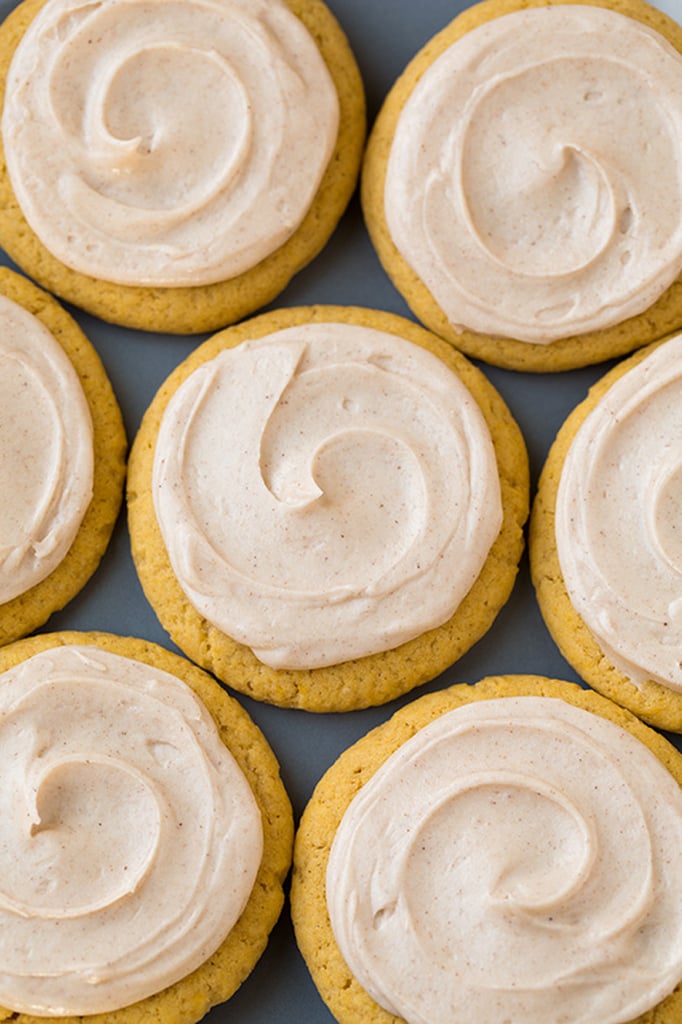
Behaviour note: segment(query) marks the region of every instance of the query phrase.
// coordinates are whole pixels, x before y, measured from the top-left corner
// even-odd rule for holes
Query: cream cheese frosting
[[[647,309],[675,280],[682,270],[682,56],[663,37],[638,21],[602,7],[559,4],[511,12],[470,30],[439,55],[421,77],[400,113],[388,161],[384,191],[385,217],[394,244],[454,327],[539,344],[608,327]]]
[[[0,1003],[13,1009],[47,1016],[101,1012],[117,1009],[162,989],[199,966],[224,940],[248,899],[261,858],[262,828],[258,807],[243,774],[220,738],[210,715],[185,684],[166,672],[92,646],[74,645],[41,652],[0,676]]]
[[[35,316],[6,297],[0,295],[0,477],[3,495],[0,499],[0,604],[15,598],[46,578],[64,558],[76,535],[92,497],[93,481],[93,432],[91,416],[83,390],[73,366],[55,338]]]
[[[391,333],[340,323],[313,323],[281,330],[224,351],[195,370],[177,389],[167,406],[157,436],[152,483],[155,512],[174,573],[192,605],[221,631],[253,649],[259,659],[274,668],[310,668],[338,663],[391,648],[448,620],[472,586],[498,533],[502,514],[497,464],[488,428],[471,393],[437,356]]]
[[[5,153],[12,186],[25,218],[47,249],[67,266],[94,277],[123,284],[161,286],[204,285],[236,276],[260,262],[291,236],[306,215],[331,156],[337,137],[339,105],[334,84],[312,35],[282,0],[48,0],[22,37],[10,67],[2,126]]]
[[[326,894],[333,931],[344,959],[360,983],[381,1006],[410,1024],[488,1024],[523,1020],[525,1024],[623,1024],[662,1001],[682,978],[682,794],[676,781],[644,744],[615,724],[556,698],[510,697],[463,704],[422,729],[391,756],[350,803],[335,836],[327,867]]]
[[[614,383],[580,426],[564,461],[557,496],[555,522],[557,551],[563,579],[572,604],[613,663],[637,684],[649,678],[682,693],[682,409],[682,335],[678,335],[658,347]]]

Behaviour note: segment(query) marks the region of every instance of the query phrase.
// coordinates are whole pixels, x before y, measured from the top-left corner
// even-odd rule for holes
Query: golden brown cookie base
[[[638,686],[614,667],[572,605],[561,573],[555,539],[555,514],[556,498],[563,464],[569,448],[582,422],[614,382],[643,359],[653,349],[653,345],[619,364],[596,383],[590,390],[588,396],[571,414],[562,426],[550,451],[541,474],[531,517],[529,544],[531,574],[539,606],[547,627],[563,655],[581,677],[592,687],[652,725],[666,730],[682,732],[682,695],[654,681],[646,681]]]
[[[386,702],[439,674],[456,660],[486,632],[511,592],[524,543],[523,528],[527,515],[528,487],[527,457],[522,436],[499,394],[478,370],[450,346],[409,321],[386,313],[351,307],[316,306],[274,311],[219,333],[200,346],[165,382],[147,411],[131,451],[128,482],[128,508],[133,557],[145,594],[170,637],[187,655],[230,686],[260,701],[319,712],[350,710]],[[393,650],[329,667],[309,670],[275,670],[259,662],[252,651],[215,628],[193,608],[174,576],[155,516],[151,488],[154,448],[164,409],[178,386],[202,363],[216,356],[221,350],[295,324],[331,321],[347,322],[394,333],[433,352],[460,377],[476,399],[492,435],[500,473],[504,518],[502,528],[472,589],[448,622]]]
[[[356,185],[364,145],[366,126],[364,92],[360,74],[344,33],[322,0],[285,0],[315,39],[334,81],[340,101],[340,124],[335,150],[312,205],[300,226],[286,243],[247,272],[226,281],[204,286],[158,288],[121,285],[90,277],[64,265],[45,248],[25,220],[12,190],[0,141],[0,244],[17,264],[48,290],[105,321],[141,330],[185,334],[215,330],[243,318],[274,299],[297,272],[309,263],[324,247],[344,211]],[[0,105],[4,104],[6,77],[14,51],[27,28],[46,0],[24,0],[0,27]]]
[[[416,316],[426,326],[469,356],[506,369],[529,372],[555,372],[581,367],[626,354],[682,327],[682,276],[648,310],[613,327],[559,340],[547,345],[483,335],[468,330],[458,331],[451,325],[427,288],[399,253],[390,236],[384,213],[384,188],[387,162],[398,119],[405,103],[421,75],[448,46],[479,25],[513,11],[562,3],[577,3],[607,7],[642,22],[656,30],[682,52],[682,28],[659,10],[640,0],[610,0],[601,4],[588,0],[486,0],[466,10],[427,43],[407,67],[388,95],[370,134],[362,172],[361,195],[366,225],[383,267]]]
[[[94,644],[112,653],[137,660],[174,675],[188,685],[204,703],[216,723],[222,741],[235,758],[250,785],[262,814],[264,837],[263,857],[251,896],[240,918],[222,945],[204,964],[185,978],[154,996],[117,1011],[80,1017],[69,1016],[53,1018],[67,1024],[75,1024],[84,1020],[92,1024],[195,1024],[215,1005],[228,999],[252,971],[266,946],[270,932],[278,918],[283,904],[283,883],[290,867],[293,836],[293,818],[290,803],[279,776],[279,765],[265,738],[245,710],[212,679],[194,665],[150,642],[103,633],[60,632],[26,639],[0,650],[0,673],[43,650],[71,644]],[[44,1024],[45,1018],[0,1009],[0,1020],[12,1019],[20,1024]]]
[[[52,613],[60,609],[79,592],[96,569],[108,544],[122,501],[127,443],[120,411],[108,378],[97,353],[76,323],[54,299],[21,276],[5,268],[0,268],[0,292],[32,313],[53,335],[68,356],[77,373],[88,404],[93,423],[94,461],[93,497],[72,546],[59,566],[45,579],[24,593],[0,606],[0,646],[31,632],[43,624]]]
[[[530,695],[558,698],[608,719],[625,729],[648,746],[676,779],[682,785],[682,756],[666,741],[627,712],[593,692],[563,681],[534,676],[512,675],[489,677],[473,686],[462,684],[424,696],[408,705],[343,753],[318,784],[303,814],[296,836],[291,893],[291,910],[298,945],[322,998],[340,1024],[400,1024],[399,1019],[386,1011],[373,1000],[350,972],[335,941],[327,910],[325,891],[326,868],[333,839],[343,816],[352,799],[391,754],[423,727],[450,710],[472,701],[511,696]],[[678,988],[653,1010],[641,1016],[632,1024],[678,1024],[682,1016],[682,986]]]

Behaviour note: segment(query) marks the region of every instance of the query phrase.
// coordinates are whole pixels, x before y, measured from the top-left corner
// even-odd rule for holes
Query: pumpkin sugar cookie
[[[97,353],[71,316],[53,298],[13,271],[0,267],[0,464],[5,494],[0,515],[0,646],[35,630],[79,592],[97,568],[111,536],[122,501],[127,443],[118,403]]]
[[[0,28],[0,92],[3,158],[0,164],[0,244],[23,269],[48,290],[108,322],[150,331],[186,333],[210,331],[243,318],[274,299],[294,275],[318,254],[336,226],[356,186],[366,131],[364,91],[357,65],[342,29],[322,0],[221,0],[154,5],[118,0],[93,5],[83,0],[23,0]]]
[[[528,466],[523,438],[499,394],[478,370],[450,346],[413,323],[387,313],[358,308],[319,306],[275,311],[219,333],[197,348],[164,383],[145,415],[131,452],[128,481],[128,507],[133,556],[141,584],[163,627],[186,654],[230,686],[258,700],[315,711],[341,711],[383,703],[442,673],[485,633],[511,592],[523,546],[528,497]]]
[[[507,369],[535,372],[568,370],[620,356],[682,327],[682,220],[679,182],[682,165],[682,26],[641,0],[486,0],[465,10],[419,51],[390,92],[370,134],[362,176],[362,201],[367,227],[384,268],[417,317],[430,329],[470,356]]]
[[[69,1024],[86,1018],[94,1024],[195,1024],[215,1005],[229,999],[258,962],[283,905],[283,882],[291,862],[294,820],[276,760],[266,740],[243,708],[206,674],[183,659],[150,642],[102,633],[62,632],[25,639],[0,650],[0,702],[13,713],[2,715],[2,882],[12,897],[2,899],[0,1018],[28,1024],[43,1016]]]
[[[635,353],[602,377],[560,428],[542,471],[532,514],[529,546],[532,576],[543,618],[563,655],[587,683],[654,726],[682,733],[682,539],[679,528],[682,505],[682,460],[679,441],[682,431],[682,333]]]
[[[339,1024],[455,1024],[575,1020],[674,1024],[682,1013],[682,792],[682,754],[633,715],[594,692],[561,680],[511,675],[487,678],[474,685],[459,684],[414,700],[343,753],[319,782],[301,818],[295,842],[291,905],[297,942],[321,996]]]

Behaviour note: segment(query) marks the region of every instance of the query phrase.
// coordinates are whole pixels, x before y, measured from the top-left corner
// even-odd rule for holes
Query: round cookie
[[[127,443],[121,415],[114,393],[98,355],[76,323],[53,298],[19,275],[5,268],[0,268],[0,293],[32,314],[50,332],[66,354],[78,376],[92,418],[94,463],[93,495],[74,540],[62,561],[49,575],[26,591],[2,603],[0,617],[0,644],[5,644],[31,632],[43,624],[52,613],[60,609],[79,592],[96,569],[108,544],[122,501]]]
[[[583,326],[569,337],[564,334],[547,344],[532,339],[518,340],[520,335],[507,327],[510,318],[495,315],[496,327],[474,325],[464,318],[456,325],[424,281],[424,275],[416,272],[396,245],[388,223],[384,203],[388,164],[398,123],[404,108],[424,75],[449,47],[480,26],[487,26],[502,16],[531,9],[559,6],[572,0],[486,0],[467,9],[427,43],[407,67],[388,95],[370,134],[362,174],[361,191],[364,216],[372,240],[384,268],[417,317],[428,327],[470,356],[504,368],[529,372],[561,371],[595,363],[624,354],[659,338],[682,325],[682,281],[678,274],[658,297],[652,297],[647,308],[640,308],[608,326]],[[570,264],[570,243],[580,230],[579,226],[552,244],[546,243],[547,256],[532,263],[536,250],[518,242],[520,229],[510,238],[503,234],[500,220],[491,219],[481,237],[500,231],[500,245],[509,245],[513,249],[512,270],[508,292],[510,311],[523,281],[520,269],[525,259],[529,264],[529,282],[534,282],[533,274],[548,275],[549,257],[561,254]],[[663,36],[678,52],[682,52],[682,28],[659,10],[639,0],[609,0],[601,6],[645,25]],[[545,161],[549,188],[554,180],[549,173],[554,157],[542,153],[543,138],[532,136],[522,152],[523,157],[531,145],[538,144],[537,162],[524,171],[509,170],[512,182],[518,179],[516,187],[509,185],[509,198],[525,195],[525,188]],[[487,153],[486,168],[497,160],[499,168],[494,176],[482,169],[472,181],[505,181],[505,155],[515,146],[507,141],[505,150],[492,157]],[[474,264],[471,258],[487,244],[482,241],[476,250],[472,242],[472,253],[456,260],[452,254],[440,263],[458,267],[477,266],[476,275],[484,275],[487,264]],[[452,224],[441,240],[438,231],[446,215],[442,210],[434,224],[434,238],[426,241],[437,249],[460,230]],[[490,324],[490,312],[497,307],[503,287],[498,283],[485,303],[481,300],[480,307]],[[528,233],[532,246],[544,244],[548,234],[530,225]],[[440,116],[437,96],[429,96],[429,106],[423,118]],[[620,228],[613,236],[627,237],[629,212],[624,208]],[[512,132],[515,123],[509,111],[509,121],[503,121],[500,131]],[[582,283],[577,294],[583,296],[594,291],[594,285]],[[580,142],[571,137],[565,142],[566,153],[574,146],[581,150]],[[454,141],[441,160],[454,161],[455,145]],[[599,86],[592,90],[586,85],[586,96],[593,96],[600,103]],[[539,85],[531,94],[541,104],[544,87]],[[463,295],[477,283],[458,283]],[[561,227],[563,213],[558,213],[552,232]],[[577,0],[580,5],[599,7],[593,0]],[[489,209],[478,211],[477,216],[493,218]],[[566,162],[557,172],[557,179],[570,168]],[[414,181],[430,181],[423,172]],[[599,144],[596,149],[595,167],[599,166]],[[634,144],[630,150],[641,153],[640,144]],[[407,202],[406,209],[416,209],[418,204]],[[547,78],[546,85],[552,84],[558,74]],[[623,252],[622,263],[626,262],[631,254]],[[493,49],[503,47],[501,43],[490,43]],[[590,143],[584,148],[591,160]],[[406,148],[403,160],[412,159]],[[507,211],[510,204],[504,201],[501,208]],[[467,205],[465,221],[472,216]],[[533,294],[529,283],[528,289],[529,303]],[[595,237],[593,228],[585,238]],[[505,254],[499,258],[506,267]],[[592,172],[586,168],[586,181]],[[623,276],[622,267],[615,279]],[[456,123],[465,124],[465,116]],[[497,256],[488,265],[496,265]],[[412,154],[419,152],[415,144]],[[545,187],[541,181],[537,191]],[[451,102],[444,110],[452,109]]]
[[[286,0],[287,5],[307,30],[318,49],[329,72],[339,100],[340,120],[334,149],[312,201],[301,223],[279,247],[244,271],[216,283],[157,286],[115,283],[72,269],[48,251],[26,221],[10,183],[4,153],[0,165],[0,243],[13,259],[42,285],[55,294],[106,321],[138,329],[174,333],[191,333],[213,330],[243,318],[275,298],[293,276],[315,257],[330,237],[356,186],[366,132],[364,92],[358,68],[342,29],[321,0]],[[12,56],[27,28],[44,5],[44,0],[26,0],[12,12],[0,28],[0,103],[4,104],[5,86]]]
[[[198,348],[165,382],[147,411],[130,453],[128,484],[128,510],[133,556],[142,585],[164,628],[187,655],[234,688],[254,698],[283,706],[298,707],[313,711],[347,710],[383,703],[439,674],[457,659],[487,630],[511,591],[524,541],[523,528],[527,512],[528,478],[527,457],[520,433],[499,395],[480,372],[451,347],[414,324],[392,315],[364,309],[319,306],[275,311],[219,333]],[[393,334],[433,353],[458,376],[476,402],[492,439],[501,489],[502,525],[470,590],[447,621],[389,650],[316,668],[274,668],[257,658],[250,648],[234,640],[197,611],[176,579],[159,525],[152,495],[152,475],[158,433],[169,402],[194,371],[228,349],[286,328],[323,324],[347,324]]]
[[[481,702],[520,697],[552,698],[605,719],[621,727],[652,751],[677,782],[682,784],[682,760],[678,752],[663,738],[626,711],[595,693],[568,682],[536,676],[511,675],[486,678],[474,685],[459,684],[417,699],[404,707],[345,751],[328,770],[318,784],[302,816],[295,841],[291,896],[292,915],[297,942],[321,997],[340,1024],[395,1024],[404,1018],[387,1011],[369,994],[346,964],[332,929],[325,893],[328,864],[334,838],[349,807],[388,759],[426,727],[437,725],[442,716],[453,711],[469,711]],[[438,893],[447,893],[451,926],[459,931],[456,921],[465,929],[466,911],[461,918],[456,916],[458,900],[445,861],[451,870],[455,851],[437,847],[439,810],[430,804],[429,822],[433,821],[434,861],[429,899],[438,901]],[[495,773],[497,765],[494,752],[487,760],[485,779],[477,769],[477,753],[462,755],[464,766],[454,764],[448,776],[437,775],[426,785],[422,784],[423,797],[441,797],[445,777],[452,787],[449,808],[456,803],[461,771],[474,772],[473,787],[493,784],[487,776]],[[510,887],[510,921],[518,910],[517,897],[523,903],[525,894],[529,901],[538,898],[538,905],[524,911],[540,925],[545,918],[541,907],[543,890],[540,882],[536,893],[526,873],[520,880],[518,892],[514,890],[514,852],[509,852],[511,881],[493,877],[499,888]],[[678,1019],[682,1002],[682,989],[679,984],[675,990],[654,1008],[637,1019],[638,1024],[671,1024]],[[407,816],[405,826],[415,838],[414,871],[421,855],[427,856],[430,841],[424,834],[424,822],[415,823],[415,806],[407,793],[402,808]],[[477,803],[469,814],[464,810],[463,830],[480,828],[483,834],[486,822],[495,823],[498,812],[492,792],[487,810]],[[385,844],[391,844],[388,860],[395,866],[394,881],[407,875],[402,859],[401,824],[396,822],[395,833],[385,831]],[[386,876],[377,874],[368,912],[395,898],[393,882],[386,880]],[[492,881],[486,871],[485,860],[469,848],[465,846],[456,848],[462,857],[469,855],[474,859],[472,874],[484,881]],[[524,847],[526,855],[519,855],[518,864],[539,868],[557,854],[557,850],[548,850],[534,859],[532,851]],[[465,955],[476,958],[480,952],[485,959],[485,920],[477,921],[476,928],[482,943],[473,942]],[[446,998],[454,999],[459,988],[457,963],[448,952],[448,962],[452,969],[447,984],[452,984]],[[425,925],[421,934],[424,949],[442,949],[431,927]],[[355,817],[355,825],[372,823],[372,814],[366,800],[362,805],[364,817]],[[549,915],[556,913],[560,917],[563,911],[561,896],[553,893]],[[413,752],[410,759],[402,761],[403,773],[409,773],[411,765],[421,771],[421,763]],[[350,869],[338,868],[338,862],[334,872],[335,886],[342,877],[344,882],[352,877]],[[509,1007],[502,1000],[494,1020],[508,1019]],[[438,746],[439,740],[433,735],[423,756],[425,761]],[[372,952],[366,952],[363,969],[372,972],[370,957],[378,955],[372,946]],[[504,817],[504,809],[500,808],[500,820],[509,824],[523,819],[512,816]],[[539,778],[535,792],[538,797],[549,778]],[[462,1019],[470,1019],[471,1003],[464,1002]],[[523,727],[526,717],[517,713],[513,726]],[[425,922],[417,901],[409,907]],[[379,935],[383,922],[379,911],[374,928]],[[570,767],[556,755],[556,762],[570,772]],[[536,959],[535,966],[541,974],[545,965]],[[449,834],[454,842],[458,832],[456,825]],[[507,781],[512,788],[519,780],[515,776]],[[464,978],[469,964],[462,962],[461,969]],[[509,839],[509,851],[515,851],[514,839]],[[495,712],[504,725],[504,711]],[[508,959],[502,953],[502,962],[508,967]],[[553,766],[548,773],[548,777],[556,772]],[[514,995],[513,983],[507,992]],[[527,776],[520,786],[528,785]],[[466,744],[466,735],[458,734]],[[390,904],[386,916],[392,916]],[[579,815],[582,808],[572,808]],[[490,905],[497,905],[491,895]],[[472,909],[478,905],[474,896]],[[564,961],[563,969],[568,971],[568,964]],[[568,889],[562,895],[570,898]],[[531,887],[521,889],[525,882]],[[485,918],[485,907],[480,911]]]
[[[185,977],[156,994],[120,1009],[89,1015],[87,1019],[102,1023],[135,1024],[154,1019],[173,1024],[189,1024],[202,1018],[212,1006],[229,999],[253,969],[267,944],[269,934],[279,916],[283,903],[283,882],[289,870],[293,837],[293,821],[291,807],[279,775],[279,767],[270,747],[259,729],[237,702],[226,694],[217,683],[195,666],[153,643],[101,633],[60,632],[28,638],[4,648],[0,653],[0,673],[19,666],[29,658],[59,648],[85,645],[92,648],[94,660],[98,651],[132,660],[173,676],[192,691],[204,705],[217,727],[219,738],[234,758],[254,797],[262,819],[263,837],[263,855],[248,902],[227,938],[200,966]],[[29,1014],[0,1011],[0,1016],[28,1022],[37,1019]],[[62,1015],[55,1019],[73,1022],[83,1017]]]
[[[532,578],[541,612],[549,630],[564,656],[589,685],[656,727],[678,732],[682,731],[682,694],[654,679],[634,680],[626,674],[623,664],[618,669],[613,663],[613,656],[603,650],[599,640],[588,627],[570,598],[562,572],[556,540],[556,517],[557,499],[563,468],[573,441],[589,414],[596,409],[612,387],[665,344],[665,340],[636,353],[613,368],[591,388],[586,399],[575,408],[560,429],[548,455],[540,477],[530,522],[529,551]],[[660,647],[665,648],[661,618],[657,627]],[[629,552],[621,549],[619,557],[629,561]],[[631,534],[628,543],[637,544],[636,537]]]

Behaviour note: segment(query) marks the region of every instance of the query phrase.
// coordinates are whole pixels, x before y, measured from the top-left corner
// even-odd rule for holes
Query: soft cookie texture
[[[76,595],[95,571],[107,547],[122,502],[127,446],[125,432],[119,407],[108,378],[97,353],[76,323],[55,299],[21,276],[5,268],[0,268],[0,292],[34,315],[52,334],[67,355],[77,373],[90,411],[93,425],[94,469],[93,495],[74,541],[61,563],[42,581],[0,606],[0,644],[5,644],[35,630]]]
[[[532,578],[541,612],[554,639],[564,656],[587,683],[605,696],[622,705],[653,726],[677,732],[682,731],[682,694],[650,679],[636,684],[614,665],[571,602],[562,574],[557,548],[555,528],[557,493],[566,456],[580,426],[614,383],[639,364],[655,349],[654,345],[633,355],[617,365],[591,388],[587,398],[575,408],[563,424],[550,450],[541,474],[531,516],[529,535],[529,550]]]
[[[682,282],[678,276],[649,307],[612,325],[558,338],[548,344],[526,340],[521,342],[512,330],[488,333],[454,325],[422,279],[397,248],[390,231],[384,204],[388,161],[398,122],[404,107],[423,75],[447,48],[473,30],[505,15],[528,9],[559,6],[572,0],[484,0],[461,13],[416,55],[390,91],[370,134],[362,174],[362,205],[368,230],[384,268],[417,317],[430,329],[470,356],[504,368],[528,372],[561,371],[595,363],[630,352],[671,332],[682,324]],[[640,22],[662,35],[678,52],[682,52],[682,28],[660,11],[639,0],[615,0],[599,5],[589,0],[578,0],[578,4],[605,8]],[[504,173],[504,156],[501,150],[499,173]]]
[[[10,182],[4,157],[0,161],[0,243],[16,262],[40,284],[62,298],[108,322],[145,330],[183,334],[213,330],[243,318],[275,298],[292,277],[316,256],[331,235],[355,188],[365,140],[366,126],[364,92],[358,68],[343,31],[321,0],[286,0],[289,7],[306,28],[317,45],[333,81],[340,103],[340,121],[335,147],[311,205],[301,224],[283,244],[268,256],[238,275],[212,284],[162,287],[112,283],[67,267],[44,246],[25,219]],[[0,28],[0,103],[4,102],[7,75],[14,51],[33,19],[43,6],[45,0],[26,0],[12,12]]]
[[[445,714],[472,702],[527,696],[555,698],[606,719],[626,730],[652,751],[678,783],[682,783],[682,762],[678,753],[668,742],[628,712],[592,691],[564,681],[535,676],[510,675],[487,677],[474,685],[460,684],[429,694],[411,702],[344,752],[320,780],[302,816],[296,837],[291,895],[292,915],[297,941],[320,995],[340,1024],[396,1024],[399,1018],[388,1012],[372,998],[347,966],[332,930],[325,893],[327,868],[333,841],[346,810],[387,759],[425,727],[435,722]],[[682,987],[678,987],[656,1007],[638,1018],[636,1024],[675,1024],[682,1010]]]
[[[499,395],[478,370],[444,342],[410,322],[391,315],[364,309],[323,306],[275,311],[219,333],[200,346],[165,382],[147,411],[131,451],[128,482],[128,511],[134,561],[145,593],[165,629],[186,654],[230,686],[258,700],[315,711],[347,710],[384,703],[442,672],[486,632],[511,591],[524,541],[523,528],[527,513],[528,485],[527,457],[520,432]],[[226,349],[284,328],[312,323],[335,323],[364,326],[395,334],[437,355],[464,383],[478,405],[491,436],[498,467],[503,513],[502,525],[475,582],[449,621],[391,650],[328,666],[310,669],[274,669],[260,662],[249,648],[235,641],[198,613],[185,594],[173,572],[155,512],[152,490],[152,475],[156,440],[164,412],[176,391],[192,372]]]
[[[190,1024],[199,1020],[215,1005],[229,999],[254,968],[263,951],[283,905],[283,882],[289,870],[293,837],[293,821],[290,803],[281,781],[278,764],[262,733],[236,701],[227,695],[215,681],[195,666],[153,643],[99,632],[83,633],[69,631],[28,638],[6,647],[0,653],[0,673],[35,655],[63,645],[92,645],[94,658],[98,649],[143,663],[175,676],[192,689],[208,710],[216,724],[220,738],[236,760],[254,795],[261,813],[264,837],[263,856],[251,895],[237,923],[219,948],[197,969],[180,981],[155,995],[120,1010],[87,1016],[96,1024],[136,1024],[156,1020],[169,1024]],[[30,1015],[0,1009],[0,1020],[34,1021],[38,1019]],[[63,1016],[55,1019],[72,1022],[84,1018]]]

